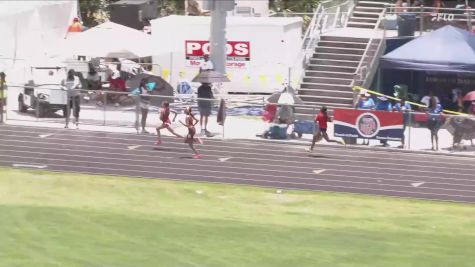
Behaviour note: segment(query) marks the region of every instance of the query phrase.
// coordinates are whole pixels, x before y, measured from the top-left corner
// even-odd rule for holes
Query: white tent
[[[22,1],[14,0],[5,0],[0,2],[0,31],[1,35],[0,46],[0,71],[8,71],[14,65],[32,57],[43,56],[48,55],[53,44],[63,39],[73,18],[77,16],[77,0],[60,0],[48,1],[26,0]]]
[[[107,22],[81,33],[70,34],[66,40],[60,44],[61,48],[59,50],[63,55],[67,55],[98,57],[121,58],[139,58],[153,55],[152,42],[151,36],[135,29],[111,22]]]

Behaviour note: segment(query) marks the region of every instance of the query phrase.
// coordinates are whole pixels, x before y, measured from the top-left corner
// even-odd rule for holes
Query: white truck
[[[29,108],[34,109],[37,117],[43,117],[48,114],[51,114],[60,110],[63,110],[63,117],[66,113],[67,105],[67,92],[61,84],[62,77],[66,77],[66,67],[31,67],[31,77],[27,84],[24,86],[23,90],[18,97],[18,110],[21,112],[26,112]]]

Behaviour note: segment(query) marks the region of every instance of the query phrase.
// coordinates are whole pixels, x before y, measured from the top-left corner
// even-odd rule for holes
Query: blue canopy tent
[[[380,68],[385,69],[391,69],[438,72],[442,72],[475,73],[475,35],[465,30],[449,25],[421,37],[414,39],[382,57],[380,61]]]

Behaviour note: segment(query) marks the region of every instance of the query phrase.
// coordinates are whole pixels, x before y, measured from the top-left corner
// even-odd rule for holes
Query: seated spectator
[[[94,64],[89,63],[89,70],[87,74],[87,84],[88,84],[87,88],[90,90],[100,90],[102,87],[101,78],[100,76],[93,65]]]
[[[376,107],[376,110],[381,111],[388,111],[388,112],[392,111],[392,105],[388,98],[384,96],[380,96],[379,98],[378,96],[379,101]]]
[[[374,101],[366,91],[361,91],[357,105],[357,109],[366,109],[368,110],[375,109],[375,105]]]

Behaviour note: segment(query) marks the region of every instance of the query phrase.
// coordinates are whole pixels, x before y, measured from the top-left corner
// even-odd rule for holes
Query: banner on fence
[[[404,138],[403,121],[403,114],[398,112],[373,111],[369,110],[341,109],[335,109],[334,114],[334,135],[337,137],[345,137],[358,138],[400,141]]]

